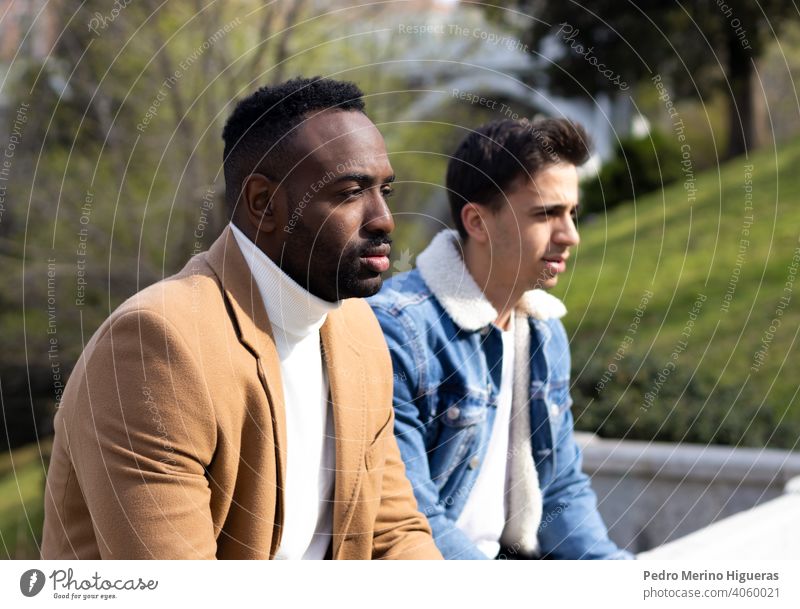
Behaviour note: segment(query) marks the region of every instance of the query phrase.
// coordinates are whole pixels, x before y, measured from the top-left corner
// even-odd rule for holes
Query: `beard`
[[[361,260],[367,250],[392,242],[387,234],[377,234],[365,239],[353,236],[342,246],[336,239],[336,229],[333,223],[327,223],[317,230],[309,229],[301,219],[284,243],[283,250],[279,266],[286,274],[310,293],[331,303],[348,298],[365,298],[376,294],[382,286],[381,275],[364,266]]]

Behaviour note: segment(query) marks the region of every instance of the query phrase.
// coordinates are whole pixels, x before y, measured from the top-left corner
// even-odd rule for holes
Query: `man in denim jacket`
[[[446,559],[527,558],[632,558],[609,539],[587,476],[581,472],[581,455],[574,438],[569,389],[570,361],[568,340],[560,318],[567,312],[561,301],[544,291],[555,286],[573,247],[579,242],[575,222],[578,194],[577,168],[589,157],[589,145],[583,128],[563,119],[495,121],[467,134],[448,164],[447,188],[456,231],[442,230],[417,258],[417,269],[392,277],[370,301],[388,343],[394,367],[395,434],[420,508],[430,522],[437,545]]]

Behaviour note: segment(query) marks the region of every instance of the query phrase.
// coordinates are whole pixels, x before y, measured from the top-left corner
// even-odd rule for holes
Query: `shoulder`
[[[208,397],[208,387],[216,387],[215,382],[204,382],[204,374],[210,367],[203,367],[204,356],[203,349],[217,357],[224,344],[217,342],[212,346],[207,338],[210,334],[224,332],[225,325],[211,319],[201,303],[193,313],[190,284],[178,274],[160,281],[142,290],[121,304],[101,325],[84,349],[67,383],[60,411],[63,419],[68,425],[81,425],[81,418],[90,413],[95,425],[113,425],[123,412],[127,425],[156,434],[160,433],[153,425],[162,425],[177,437],[187,424],[190,429],[201,430],[205,449],[210,450],[216,421]],[[217,296],[221,310],[225,311],[221,296]]]
[[[372,307],[385,334],[399,334],[406,340],[416,339],[438,332],[433,326],[440,325],[449,318],[421,276],[418,270],[414,270],[396,275],[386,281],[378,294],[368,299],[368,303]]]
[[[365,299],[359,298],[351,298],[343,301],[339,309],[329,314],[329,317],[338,320],[346,326],[348,336],[354,339],[367,340],[371,342],[377,337],[381,337],[380,327],[373,311]]]
[[[99,328],[93,338],[95,342],[108,337],[109,333],[132,327],[137,328],[137,340],[144,341],[151,337],[163,340],[176,337],[190,349],[195,350],[194,342],[201,336],[208,337],[221,328],[218,319],[228,319],[220,283],[201,255],[193,257],[179,273],[161,280],[141,290],[120,304]]]
[[[368,303],[373,309],[381,310],[393,315],[397,314],[410,308],[428,303],[433,297],[430,290],[417,269],[398,274],[385,281],[379,293],[368,299]]]

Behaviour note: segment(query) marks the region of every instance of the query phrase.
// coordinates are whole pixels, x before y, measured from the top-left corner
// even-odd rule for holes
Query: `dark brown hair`
[[[504,193],[516,178],[522,175],[535,178],[536,173],[553,164],[564,163],[580,166],[589,159],[591,144],[583,127],[566,119],[547,118],[533,121],[504,119],[491,122],[476,129],[465,137],[449,160],[446,178],[446,184],[453,221],[463,240],[467,237],[461,218],[461,211],[465,204],[472,202],[486,206],[495,211],[501,208],[505,200]]]

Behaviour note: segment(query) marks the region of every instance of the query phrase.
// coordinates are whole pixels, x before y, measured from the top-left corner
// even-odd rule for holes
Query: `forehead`
[[[384,140],[378,129],[367,116],[360,112],[335,110],[328,109],[308,117],[297,130],[294,145],[300,161],[297,171],[315,171],[323,173],[330,171],[337,173],[354,172],[369,174],[381,174],[387,172],[388,160]]]
[[[574,205],[578,203],[578,197],[579,191],[577,169],[574,165],[566,163],[549,165],[532,176],[522,176],[514,183],[514,187],[509,194],[509,199],[524,199],[529,202],[545,204],[558,203]]]

